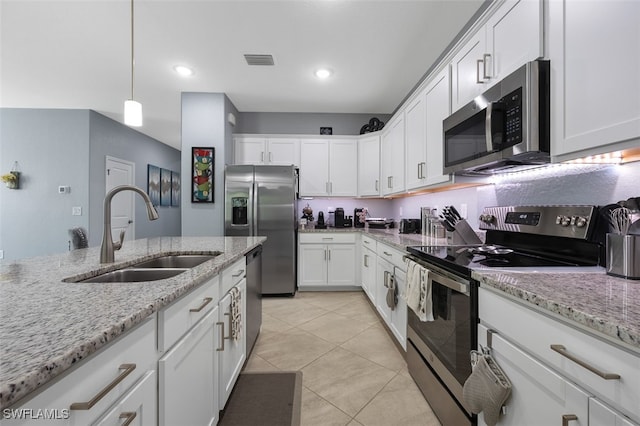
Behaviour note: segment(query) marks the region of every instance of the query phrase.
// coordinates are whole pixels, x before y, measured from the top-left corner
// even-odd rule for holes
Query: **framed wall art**
[[[192,147],[192,188],[191,203],[214,203],[214,171],[215,151],[213,147]]]
[[[171,174],[171,206],[180,206],[181,196],[181,186],[180,173],[172,171]]]
[[[153,205],[158,207],[160,204],[160,168],[156,166],[148,164],[148,172],[147,193],[149,196]]]
[[[171,206],[171,177],[172,172],[168,169],[160,168],[160,206]]]

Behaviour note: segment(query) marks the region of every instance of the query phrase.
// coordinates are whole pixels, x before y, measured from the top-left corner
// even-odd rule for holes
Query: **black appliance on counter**
[[[316,229],[325,229],[328,227],[327,226],[324,219],[324,214],[321,210],[318,214],[318,218],[316,223],[315,226]]]
[[[421,219],[401,219],[399,226],[399,233],[404,234],[421,233]]]
[[[345,216],[344,213],[344,209],[340,207],[336,207],[334,215],[335,215],[335,221],[334,225],[336,228],[340,228],[344,227]]]
[[[529,268],[567,268],[579,270],[603,264],[601,245],[601,216],[595,206],[514,206],[485,208],[480,218],[480,228],[486,230],[486,243],[477,245],[427,246],[408,247],[408,258],[429,270],[428,278],[432,289],[432,305],[435,321],[422,322],[412,310],[408,309],[407,350],[407,362],[409,371],[443,425],[475,425],[477,420],[463,400],[462,393],[463,385],[471,373],[470,350],[477,349],[478,302],[478,283],[472,277],[472,270],[512,270],[525,271]],[[441,330],[450,330],[443,334]]]

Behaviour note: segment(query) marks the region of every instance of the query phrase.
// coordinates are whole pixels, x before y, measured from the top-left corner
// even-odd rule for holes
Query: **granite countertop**
[[[625,348],[640,353],[640,281],[623,279],[606,275],[604,268],[587,268],[577,271],[566,270],[562,272],[552,268],[545,268],[534,272],[514,272],[503,269],[499,271],[485,269],[473,271],[472,276],[483,286],[488,287],[518,299],[536,309],[540,309]],[[418,234],[399,234],[398,229],[330,228],[325,230],[305,229],[299,232],[360,232],[404,251],[408,245],[446,245],[446,239],[434,240],[423,237]]]
[[[123,248],[115,253],[116,263],[105,265],[99,263],[100,247],[72,251],[64,254],[0,262],[0,409],[7,407],[30,392],[57,376],[78,361],[93,353],[120,335],[126,332],[163,307],[203,283],[265,241],[265,237],[159,237],[125,242]],[[221,255],[172,278],[151,282],[133,283],[69,283],[62,280],[71,277],[87,277],[123,267],[140,260],[149,259],[164,254],[188,253],[193,254],[205,254],[214,251],[222,251]]]

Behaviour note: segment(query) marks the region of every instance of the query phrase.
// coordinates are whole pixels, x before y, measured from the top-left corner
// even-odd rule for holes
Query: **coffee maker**
[[[335,215],[335,227],[337,228],[341,228],[345,226],[345,220],[344,209],[340,207],[336,207],[334,215]]]

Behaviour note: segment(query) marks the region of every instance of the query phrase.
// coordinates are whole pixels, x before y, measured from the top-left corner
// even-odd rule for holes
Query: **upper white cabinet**
[[[449,67],[445,67],[445,69],[438,73],[430,82],[427,86],[425,95],[426,115],[426,165],[423,171],[423,185],[429,185],[441,184],[450,180],[450,175],[443,173],[444,160],[443,121],[451,113],[450,88],[450,76]]]
[[[549,53],[551,68],[552,99],[551,136],[553,143],[551,149],[552,156],[574,153],[569,159],[595,153],[608,152],[620,148],[637,147],[640,129],[640,2],[615,0],[604,2],[584,2],[556,0],[549,2]],[[624,141],[621,146],[612,144]],[[595,152],[589,152],[595,148],[600,148]],[[596,32],[594,28],[604,29]]]
[[[358,196],[380,196],[380,137],[377,133],[376,135],[365,136],[358,139]]]
[[[305,139],[301,141],[300,161],[300,196],[357,196],[357,181],[358,177],[357,170],[357,141],[353,139]]]
[[[300,141],[296,138],[236,136],[234,139],[235,164],[264,165],[294,165],[299,166],[300,160]]]
[[[452,109],[455,111],[526,62],[544,56],[543,29],[543,1],[521,0],[509,0],[504,2],[455,54],[451,61],[452,73]]]
[[[423,90],[405,109],[406,132],[405,143],[405,169],[406,189],[410,190],[418,188],[424,185],[427,152],[426,135],[426,90]]]
[[[405,125],[404,114],[402,113],[392,119],[385,127],[382,132],[381,143],[381,172],[382,184],[381,189],[382,195],[387,195],[402,192],[405,188],[404,174],[405,160]]]

